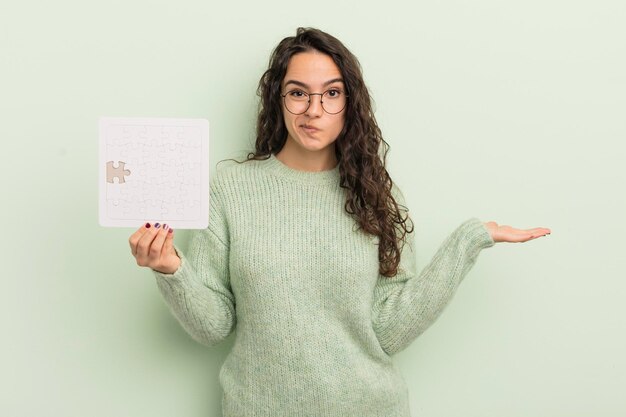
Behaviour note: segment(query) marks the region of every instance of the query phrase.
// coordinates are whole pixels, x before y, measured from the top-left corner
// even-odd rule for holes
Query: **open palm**
[[[551,233],[551,229],[545,228],[517,229],[507,225],[499,225],[495,222],[492,221],[484,223],[491,235],[492,239],[496,242],[509,242],[516,243],[525,242],[540,237],[545,236]]]

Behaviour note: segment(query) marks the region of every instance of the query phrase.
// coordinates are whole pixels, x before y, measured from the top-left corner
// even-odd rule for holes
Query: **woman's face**
[[[334,143],[343,128],[345,119],[345,108],[337,114],[329,114],[323,110],[320,100],[322,95],[311,95],[309,108],[303,114],[297,115],[293,114],[286,109],[284,99],[282,106],[284,120],[288,133],[286,147],[297,147],[298,153],[317,152],[330,153],[334,159]],[[283,95],[288,92],[295,89],[309,93],[323,93],[330,88],[339,89],[345,95],[345,89],[340,70],[331,57],[318,51],[295,53],[289,61],[286,74],[282,82],[281,91]]]

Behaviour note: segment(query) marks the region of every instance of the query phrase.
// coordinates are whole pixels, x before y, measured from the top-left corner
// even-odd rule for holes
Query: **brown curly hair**
[[[385,167],[385,161],[389,146],[383,138],[372,111],[371,98],[363,78],[359,61],[338,39],[318,29],[299,27],[295,37],[286,37],[277,46],[270,56],[269,67],[260,78],[257,94],[260,98],[256,132],[255,151],[248,154],[245,161],[266,159],[280,151],[285,144],[288,133],[283,118],[281,86],[290,59],[294,54],[316,50],[330,56],[341,71],[348,98],[344,126],[335,142],[335,153],[339,164],[340,186],[348,190],[344,209],[354,217],[362,231],[379,237],[379,273],[387,278],[397,275],[401,256],[400,242],[405,243],[407,234],[413,231],[412,221],[409,231],[407,224],[410,220],[407,207],[398,203],[392,194],[393,183]],[[382,159],[379,153],[381,144],[383,149]]]

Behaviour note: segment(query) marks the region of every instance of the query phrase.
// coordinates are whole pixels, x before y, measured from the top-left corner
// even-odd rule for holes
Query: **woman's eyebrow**
[[[289,83],[293,84],[306,88],[310,88],[310,86],[300,81],[294,80],[288,80],[285,84],[285,88]],[[340,82],[344,83],[342,78],[334,78],[324,83],[323,86],[326,86],[335,82]]]

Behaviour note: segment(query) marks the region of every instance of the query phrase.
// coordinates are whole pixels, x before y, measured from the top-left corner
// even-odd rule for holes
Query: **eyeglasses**
[[[305,113],[308,109],[310,105],[310,96],[317,95],[321,95],[321,104],[324,111],[330,114],[336,114],[341,112],[346,106],[348,96],[340,89],[336,88],[332,88],[322,93],[307,93],[299,89],[290,90],[290,91],[280,96],[284,99],[285,106],[290,113],[297,115]]]

